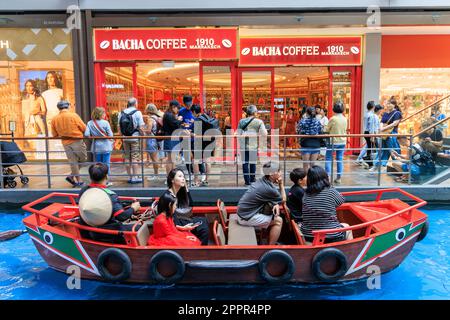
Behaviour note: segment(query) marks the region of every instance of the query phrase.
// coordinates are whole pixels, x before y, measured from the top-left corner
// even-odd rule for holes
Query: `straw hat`
[[[80,214],[83,220],[89,225],[95,227],[103,225],[111,219],[112,213],[112,202],[108,194],[103,190],[99,188],[90,188],[82,194],[79,200],[79,208]]]
[[[148,104],[145,111],[150,114],[153,114],[159,116],[159,117],[163,117],[164,113],[161,111],[157,109],[156,105],[152,104]]]

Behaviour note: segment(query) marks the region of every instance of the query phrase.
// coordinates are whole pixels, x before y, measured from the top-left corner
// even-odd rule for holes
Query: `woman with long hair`
[[[315,116],[315,107],[308,107],[306,110],[305,116],[299,121],[297,129],[297,133],[300,135],[309,135],[310,137],[301,138],[300,143],[304,170],[307,171],[309,167],[314,165],[314,163],[318,158],[320,150],[321,139],[312,137],[318,135],[322,133],[322,126],[319,120]]]
[[[398,126],[402,118],[402,114],[395,98],[392,96],[386,105],[386,112],[382,115],[380,129],[380,133],[387,134],[398,134]],[[400,154],[401,154],[400,146],[396,137],[394,136],[387,137],[382,137],[382,147],[381,154],[377,155],[377,159],[373,161],[373,167],[368,171],[372,172],[376,172],[380,166],[387,167],[387,164],[391,155],[391,151],[393,150]]]
[[[190,223],[197,224],[199,225],[192,230],[192,233],[200,239],[202,245],[208,245],[209,231],[208,222],[205,217],[192,217],[192,205],[193,201],[187,186],[185,177],[183,171],[177,168],[170,171],[167,177],[167,184],[168,188],[163,195],[169,194],[177,199],[177,210],[174,211],[173,220],[176,226],[183,227]]]
[[[46,135],[47,129],[44,120],[47,112],[46,107],[45,101],[41,95],[36,83],[34,80],[29,79],[25,82],[25,86],[23,94],[24,98],[22,102],[23,113],[24,117],[25,131],[25,135]]]
[[[22,107],[22,112],[24,128],[24,136],[32,137],[34,136],[43,137],[47,135],[48,129],[46,125],[45,120],[47,110],[45,102],[41,95],[36,83],[34,80],[29,79],[25,83],[25,87],[23,92]],[[45,158],[44,150],[45,150],[45,140],[30,140],[24,141],[25,148],[38,151],[35,155],[35,158],[40,159]]]
[[[109,173],[110,175],[110,161],[111,153],[113,149],[113,140],[107,137],[113,137],[113,133],[111,127],[109,123],[106,119],[106,110],[102,107],[95,107],[91,115],[91,120],[87,124],[86,129],[84,135],[87,136],[103,137],[106,139],[96,139],[92,141],[91,147],[91,151],[93,155],[96,162],[105,163],[108,167]],[[110,181],[107,185],[112,185]]]
[[[200,240],[189,231],[196,227],[184,227],[176,226],[173,219],[177,206],[177,199],[173,194],[165,193],[159,198],[158,205],[158,214],[153,224],[153,232],[148,241],[148,245],[155,246],[200,246],[201,244]]]
[[[53,71],[49,71],[46,75],[45,82],[45,89],[42,94],[46,104],[47,108],[47,115],[46,119],[49,130],[49,137],[51,134],[51,122],[54,117],[59,113],[57,106],[57,104],[63,97],[62,83],[59,76],[57,72]]]
[[[318,166],[312,166],[307,173],[307,186],[303,199],[302,216],[303,220],[300,227],[306,241],[313,242],[313,230],[328,229],[335,229],[348,227],[349,225],[344,223],[340,223],[337,217],[336,208],[345,202],[344,198],[336,189],[331,186],[328,175],[322,167]],[[352,232],[349,231],[345,232],[336,232],[331,234],[327,234],[325,243],[347,240],[353,239]]]

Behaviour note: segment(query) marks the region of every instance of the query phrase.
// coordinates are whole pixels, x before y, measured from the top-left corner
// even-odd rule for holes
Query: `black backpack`
[[[121,133],[125,136],[132,136],[136,131],[137,133],[138,129],[134,127],[133,117],[133,114],[137,112],[137,109],[129,113],[125,113],[124,111],[121,112],[120,123],[120,127]]]
[[[218,119],[209,117],[209,116],[205,114],[201,114],[198,118],[202,121],[202,134],[204,134],[207,130],[212,129],[219,129],[219,123]]]
[[[433,157],[430,152],[427,151],[422,149],[422,150],[413,145],[412,147],[415,151],[415,155],[412,157],[411,161],[418,166],[423,167],[429,169],[434,169],[435,167],[435,163]]]

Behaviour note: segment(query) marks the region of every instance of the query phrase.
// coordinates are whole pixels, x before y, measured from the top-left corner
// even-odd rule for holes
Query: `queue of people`
[[[195,127],[197,122],[201,123],[201,136],[210,128],[215,128],[211,121],[218,121],[204,113],[199,105],[193,104],[192,96],[184,95],[182,105],[176,100],[171,100],[165,112],[160,111],[155,104],[148,104],[143,112],[139,111],[137,98],[129,98],[125,109],[118,116],[120,135],[130,137],[123,140],[124,161],[130,184],[142,183],[141,157],[147,154],[147,164],[153,166],[154,175],[148,175],[147,180],[152,181],[158,178],[160,165],[165,161],[166,175],[175,168],[176,161],[180,159],[186,165],[190,186],[208,186],[208,176],[211,170],[210,157],[204,152],[208,147],[215,146],[215,140],[197,142]],[[305,106],[302,117],[297,116],[291,107],[283,120],[282,128],[285,134],[297,133],[304,136],[298,140],[305,172],[323,158],[326,171],[335,185],[341,184],[344,167],[344,154],[347,147],[348,120],[345,114],[345,105],[340,101],[336,101],[332,107],[333,115],[329,120],[325,109],[320,106]],[[60,113],[53,119],[52,130],[55,137],[61,137],[71,168],[71,174],[66,177],[66,181],[76,188],[84,185],[79,173],[80,167],[84,166],[87,159],[86,146],[82,139],[85,136],[98,137],[91,142],[90,152],[94,155],[92,160],[105,163],[111,171],[111,154],[114,148],[113,134],[104,108],[98,106],[93,110],[90,121],[85,125],[79,116],[68,110],[70,104],[66,101],[59,101],[58,106]],[[258,160],[258,150],[262,147],[261,142],[267,140],[268,132],[265,124],[258,116],[258,108],[254,105],[248,105],[238,125],[235,135],[239,135],[240,156],[245,185],[249,186],[256,181],[256,167]],[[391,97],[386,104],[386,108],[372,101],[368,102],[363,124],[363,134],[397,134],[399,124],[403,116],[395,98]],[[396,136],[379,138],[365,137],[365,144],[356,162],[372,173],[386,167],[392,156],[392,150],[401,155],[400,145]],[[435,108],[430,119],[423,124],[423,128],[431,127],[420,135],[420,143],[422,148],[433,156],[434,162],[442,153],[443,138],[442,131],[431,125],[443,118],[439,108]],[[181,136],[190,138],[190,150],[183,146]],[[292,148],[296,143],[297,138],[288,137],[287,148]],[[336,176],[331,178],[332,164],[336,164]],[[137,137],[144,135],[153,137],[141,142]],[[317,137],[322,134],[334,135],[333,139]],[[171,136],[171,139],[158,139],[158,136]]]

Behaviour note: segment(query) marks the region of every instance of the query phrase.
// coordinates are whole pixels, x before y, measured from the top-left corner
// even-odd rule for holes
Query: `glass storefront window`
[[[75,101],[74,76],[70,33],[62,29],[0,29],[3,43],[8,43],[0,49],[0,133],[5,134],[10,134],[9,125],[10,120],[16,123],[15,136],[40,137],[51,136],[51,121],[58,112],[56,105],[61,98],[70,101],[73,109],[78,110]],[[45,151],[45,141],[30,140],[17,142],[29,159],[45,159],[45,153],[39,153],[34,151]],[[51,159],[65,158],[61,142],[57,140],[51,140],[49,144]]]
[[[404,118],[434,102],[450,94],[450,68],[382,68],[380,78],[380,99],[383,103],[392,96],[396,98],[402,111]],[[420,131],[423,122],[431,117],[434,107],[428,110],[423,112],[401,124],[399,128],[401,133],[416,133]],[[450,115],[450,103],[447,99],[440,104],[440,112],[446,115]],[[440,127],[444,132],[444,136],[449,135],[448,123]]]

